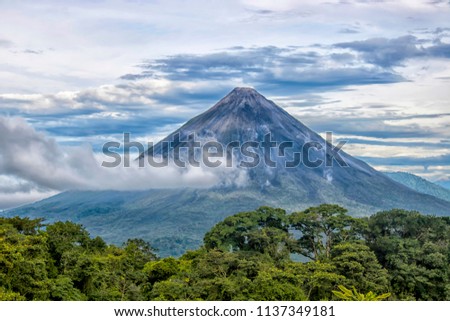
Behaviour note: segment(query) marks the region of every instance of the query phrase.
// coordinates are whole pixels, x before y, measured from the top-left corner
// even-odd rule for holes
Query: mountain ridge
[[[408,187],[413,189],[418,192],[425,194],[431,195],[444,200],[450,202],[450,190],[435,183],[429,181],[419,176],[406,172],[382,172],[386,175],[392,179]]]

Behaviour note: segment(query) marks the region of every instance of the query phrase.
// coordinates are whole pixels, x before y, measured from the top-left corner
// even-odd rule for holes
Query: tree
[[[7,220],[3,220],[3,224],[0,227],[0,286],[3,297],[18,300],[24,298],[27,300],[47,300],[49,296],[48,286],[49,280],[47,271],[48,261],[46,238],[42,235],[37,235],[33,232],[23,234],[24,230],[19,231]],[[15,217],[11,222],[18,222]]]
[[[70,222],[58,222],[48,225],[44,231],[40,220],[21,219],[23,218],[0,218],[0,298],[4,299],[51,300],[138,300],[143,299],[141,286],[145,281],[145,275],[143,269],[146,263],[156,259],[153,248],[145,241],[136,239],[127,241],[122,248],[107,245],[100,237],[90,238],[89,234],[81,225]]]
[[[331,300],[332,290],[346,278],[338,274],[335,266],[331,263],[318,261],[312,261],[305,263],[291,263],[287,268],[297,275],[301,275],[304,279],[302,287],[306,296],[307,300]]]
[[[252,281],[250,290],[247,299],[263,301],[300,301],[307,300],[307,297],[303,290],[303,284],[305,279],[303,275],[295,273],[291,270],[287,269],[282,269],[275,267],[271,267],[259,271],[257,277]]]
[[[450,219],[423,215],[402,210],[380,212],[367,219],[352,218],[346,215],[346,210],[336,205],[323,204],[288,216],[284,210],[265,207],[231,216],[214,226],[205,236],[205,246],[176,258],[159,259],[151,245],[142,239],[130,239],[120,247],[106,244],[100,237],[91,238],[86,230],[80,225],[69,222],[57,222],[43,227],[42,221],[23,218],[0,218],[0,300],[307,300],[379,300],[387,298],[389,289],[394,300],[450,300]],[[290,258],[293,253],[304,254],[312,260],[305,262],[295,262]]]
[[[43,218],[31,219],[27,217],[23,218],[16,216],[12,218],[8,218],[0,217],[0,225],[6,225],[6,224],[10,225],[16,229],[18,233],[26,235],[37,235],[38,233],[44,225],[41,223],[45,220]]]
[[[445,218],[421,215],[419,212],[400,210],[396,210],[380,212],[370,217],[366,236],[368,245],[375,253],[379,261],[388,271],[393,294],[397,299],[438,300],[450,300],[450,251],[450,226]]]
[[[6,290],[2,287],[0,287],[0,301],[25,301],[26,299],[26,298],[18,293]]]
[[[289,258],[290,250],[293,240],[288,232],[289,228],[288,219],[285,211],[281,209],[276,209],[268,207],[261,207],[255,211],[239,213],[229,217],[212,228],[204,237],[204,242],[206,249],[219,249],[225,251],[251,251],[266,254],[278,261]]]
[[[86,296],[82,294],[80,290],[74,287],[73,281],[69,277],[65,276],[59,276],[55,279],[52,279],[50,283],[50,299],[53,301],[74,301],[85,300]]]
[[[56,264],[56,266],[60,267],[59,263],[64,253],[75,248],[79,246],[85,248],[87,248],[90,242],[90,238],[89,234],[82,225],[76,224],[68,221],[66,222],[58,222],[48,225],[46,229],[47,239],[50,254],[54,260]]]
[[[149,262],[144,266],[144,272],[148,281],[152,284],[162,281],[166,280],[172,276],[180,272],[180,267],[179,261],[172,257],[168,257],[161,260]]]
[[[344,301],[381,301],[386,299],[390,297],[392,295],[389,293],[384,293],[380,295],[378,295],[370,291],[368,293],[364,294],[357,291],[355,287],[352,287],[352,290],[349,289],[342,285],[339,285],[338,287],[340,291],[332,291],[335,296],[339,299],[343,300]]]
[[[123,245],[124,250],[129,261],[136,269],[143,269],[143,268],[147,262],[153,261],[157,259],[157,255],[155,253],[156,249],[155,249],[147,242],[141,239],[129,239]]]
[[[387,291],[389,283],[387,271],[379,264],[375,255],[370,249],[370,248],[361,242],[344,242],[334,246],[331,252],[331,262],[336,268],[337,273],[345,277],[344,285],[357,288],[360,291],[365,293],[371,291],[378,293]]]
[[[364,230],[364,221],[360,219],[356,219],[346,214],[347,210],[337,205],[324,204],[317,207],[312,207],[302,212],[296,212],[291,214],[289,218],[292,227],[299,235],[296,251],[301,254],[313,260],[326,259],[330,257],[332,246],[340,242],[353,240],[361,238],[362,231]]]

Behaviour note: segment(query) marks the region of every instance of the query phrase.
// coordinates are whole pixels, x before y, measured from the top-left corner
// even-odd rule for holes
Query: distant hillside
[[[440,186],[450,190],[450,180],[446,181],[440,181],[434,183]]]
[[[431,195],[444,200],[450,201],[450,190],[441,186],[431,182],[423,178],[410,173],[402,172],[385,172],[386,175],[392,179],[404,185],[421,193]]]

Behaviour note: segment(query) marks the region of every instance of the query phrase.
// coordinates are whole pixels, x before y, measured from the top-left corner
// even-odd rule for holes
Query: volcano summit
[[[335,149],[320,136],[301,123],[271,101],[267,99],[251,88],[236,88],[209,110],[193,119],[138,157],[141,162],[147,157],[152,160],[148,162],[152,164],[155,157],[175,160],[176,165],[183,167],[188,163],[196,167],[202,160],[204,165],[211,167],[217,167],[221,165],[222,161],[210,162],[209,157],[221,158],[225,156],[228,167],[232,167],[234,157],[239,163],[239,167],[250,168],[258,167],[262,160],[265,167],[296,167],[301,164],[314,169],[321,166],[332,167],[334,158],[340,166],[349,166]],[[326,176],[330,177],[330,171],[326,171]],[[209,149],[215,149],[212,154]]]

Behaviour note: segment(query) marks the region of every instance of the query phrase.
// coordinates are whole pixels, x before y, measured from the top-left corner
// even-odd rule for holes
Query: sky
[[[322,134],[330,130],[336,139],[347,141],[344,150],[380,170],[412,172],[432,181],[450,181],[450,2],[435,0],[356,0],[294,1],[290,0],[172,1],[12,1],[0,0],[0,210],[47,197],[64,190],[79,188],[116,188],[97,166],[101,147],[107,141],[120,141],[123,132],[130,132],[135,141],[157,141],[196,115],[206,110],[235,87],[243,86],[253,87],[312,129]],[[143,186],[143,181],[127,180],[125,173],[117,173],[124,187]],[[202,173],[201,177],[212,182],[211,173]],[[186,185],[198,178],[185,177]],[[99,183],[92,185],[92,176]]]

